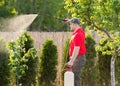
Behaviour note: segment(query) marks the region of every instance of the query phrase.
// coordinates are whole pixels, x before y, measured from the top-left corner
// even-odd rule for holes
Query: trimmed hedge
[[[56,76],[57,70],[57,68],[56,68],[58,61],[57,63],[58,54],[56,45],[54,45],[52,40],[46,40],[46,41],[43,45],[42,53],[40,57],[40,74],[39,85],[42,86],[56,86],[55,83]]]
[[[96,42],[95,41],[89,33],[87,33],[86,38],[86,46],[87,50],[86,55],[86,63],[83,69],[81,77],[82,85],[85,86],[96,86],[97,78],[97,69],[95,64],[96,54],[95,46]]]
[[[9,80],[10,76],[10,70],[9,72],[10,69],[8,65],[9,61],[9,54],[6,48],[6,47],[5,43],[6,44],[1,38],[0,40],[0,86],[8,86],[10,82],[10,78]]]
[[[69,43],[70,39],[67,39],[65,43],[65,45],[63,49],[62,64],[62,73],[61,71],[62,75],[61,73],[62,77],[61,75],[62,79],[62,85],[64,82],[64,74],[66,70],[66,64],[69,60]]]
[[[87,49],[86,58],[87,59],[85,67],[84,66],[82,77],[81,75],[82,80],[82,84],[86,86],[95,86],[95,84],[97,76],[97,70],[95,66],[95,56],[96,58],[95,44],[96,44],[94,39],[92,38],[90,34],[87,34],[86,39],[86,45]],[[64,73],[66,68],[65,64],[68,62],[69,58],[69,39],[68,39],[65,44],[63,54],[62,69],[62,82],[63,84]]]

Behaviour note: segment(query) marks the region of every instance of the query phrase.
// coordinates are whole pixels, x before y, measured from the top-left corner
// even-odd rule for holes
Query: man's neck
[[[76,26],[74,31],[78,30],[80,27],[81,26]]]
[[[79,27],[77,28],[72,32],[74,33],[79,29],[81,28]]]
[[[75,30],[80,28],[80,26],[78,25],[76,25]]]

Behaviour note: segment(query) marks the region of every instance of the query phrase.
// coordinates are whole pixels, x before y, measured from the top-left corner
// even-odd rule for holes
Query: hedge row
[[[56,81],[55,83],[57,70],[56,67],[58,62],[57,61],[58,53],[56,45],[55,46],[53,40],[46,40],[46,41],[43,45],[43,47],[41,55],[38,58],[37,53],[39,51],[34,48],[34,42],[30,36],[27,32],[25,32],[21,34],[16,41],[17,42],[10,42],[8,45],[8,49],[7,51],[6,46],[3,40],[0,40],[0,82],[0,86],[20,86],[18,85],[27,86],[56,86]],[[102,55],[100,51],[97,51],[96,53],[95,47],[96,44],[94,39],[92,38],[90,34],[87,34],[86,39],[87,52],[86,56],[87,60],[85,67],[83,68],[81,80],[82,80],[82,85],[85,86],[101,86],[105,85],[106,86],[110,86],[110,62],[111,56]],[[62,81],[64,76],[63,75],[65,71],[65,64],[69,59],[68,49],[69,47],[69,40],[70,39],[66,40],[65,46],[63,52],[62,70],[61,73]],[[120,66],[119,57],[118,57],[116,61],[116,81],[119,86],[120,77],[119,72],[120,74],[120,70],[118,67]],[[105,46],[103,45],[107,42],[105,40],[102,45],[99,46]],[[8,51],[9,49],[9,53]]]
[[[7,46],[8,49],[5,49],[6,45],[5,44],[2,40],[0,41],[1,45],[0,52],[0,86],[48,86],[46,85],[51,86],[55,85],[55,82],[57,70],[56,66],[58,62],[57,61],[58,54],[57,53],[57,48],[54,44],[52,40],[48,40],[43,44],[43,48],[42,52],[40,56],[40,62],[37,54],[38,50],[34,48],[34,44],[33,40],[27,32],[25,32],[21,34],[16,41],[17,42],[13,42],[13,41],[8,43]]]

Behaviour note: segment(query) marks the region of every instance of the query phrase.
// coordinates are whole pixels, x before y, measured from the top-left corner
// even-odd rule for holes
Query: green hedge
[[[10,69],[8,65],[9,61],[8,57],[9,58],[8,50],[7,52],[6,45],[5,46],[6,43],[2,40],[0,38],[0,86],[8,86],[10,82],[9,77],[10,79],[10,70],[9,72]]]
[[[39,85],[42,86],[56,86],[55,83],[56,75],[57,71],[56,67],[58,62],[57,61],[58,54],[56,45],[54,45],[52,40],[46,40],[46,41],[43,45],[42,53],[40,57],[40,74]]]
[[[111,49],[107,46],[106,45],[108,41],[108,38],[104,38],[100,40],[99,47],[98,45],[96,49],[98,53],[98,61],[99,75],[99,80],[100,86],[106,85],[104,86],[110,86],[110,80],[111,82],[110,73],[110,64],[112,55],[111,57],[111,55],[103,54],[103,52],[107,51],[105,50],[109,50]],[[102,50],[104,51],[101,51]]]
[[[82,85],[87,86],[95,86],[95,84],[97,76],[97,69],[95,65],[95,60],[96,56],[95,45],[96,44],[94,39],[92,38],[90,34],[87,34],[86,39],[86,49],[87,47],[86,60],[87,58],[86,64],[83,70],[82,77],[81,75],[82,81]],[[61,70],[62,74],[62,83],[63,81],[64,74],[66,67],[65,65],[69,59],[69,39],[67,40],[66,41],[64,48],[63,54],[62,67],[62,72]]]
[[[96,42],[95,41],[89,33],[87,33],[86,38],[86,46],[87,50],[86,55],[86,63],[83,69],[81,78],[82,82],[82,85],[85,86],[96,86],[97,78],[97,69],[95,63],[96,55],[95,46]]]
[[[64,82],[64,74],[66,70],[66,64],[69,60],[69,43],[70,39],[67,39],[64,46],[63,51],[62,62],[62,66],[61,70],[62,68],[61,74],[62,72],[61,76],[62,74],[61,78],[62,76],[62,85]]]

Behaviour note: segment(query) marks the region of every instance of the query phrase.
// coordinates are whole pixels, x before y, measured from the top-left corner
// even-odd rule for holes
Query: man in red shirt
[[[86,57],[85,56],[86,52],[85,39],[85,33],[81,27],[80,26],[80,22],[78,18],[73,18],[67,21],[71,24],[70,25],[71,31],[73,31],[72,38],[71,36],[70,43],[69,52],[70,56],[70,60],[67,64],[67,66],[72,67],[72,71],[73,71],[75,77],[74,82],[74,86],[81,86],[80,83],[80,79],[82,67],[83,67],[86,61]]]

